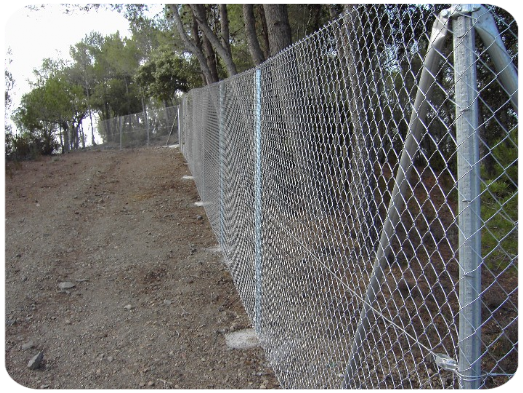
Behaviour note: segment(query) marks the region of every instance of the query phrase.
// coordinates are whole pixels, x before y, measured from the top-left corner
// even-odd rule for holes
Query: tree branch
[[[253,61],[256,66],[260,65],[265,59],[265,58],[261,49],[258,38],[256,33],[254,13],[252,4],[243,4],[243,14],[246,34],[249,48]]]
[[[225,63],[229,76],[237,74],[237,71],[231,55],[227,50],[220,42],[218,38],[210,28],[207,24],[205,18],[205,13],[201,11],[203,11],[203,5],[190,5],[191,9],[192,9],[199,26],[199,27],[211,43],[215,50]]]
[[[209,68],[206,61],[206,58],[202,51],[198,48],[196,44],[192,42],[185,32],[180,16],[178,12],[178,4],[168,4],[171,11],[175,25],[180,36],[185,46],[187,51],[195,55],[199,61],[200,67],[208,84],[212,83],[213,79]]]

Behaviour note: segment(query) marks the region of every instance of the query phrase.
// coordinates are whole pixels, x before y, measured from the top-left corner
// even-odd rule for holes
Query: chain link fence
[[[164,107],[155,109],[151,108],[144,112],[98,121],[98,132],[102,139],[104,145],[122,149],[123,148],[137,147],[147,145],[165,145],[178,142],[178,106],[172,107]]]
[[[475,6],[349,5],[338,19],[256,68],[184,96],[180,110],[180,145],[244,305],[283,388],[491,388],[509,381],[518,367],[518,226],[517,63],[518,33],[514,19],[500,8]]]

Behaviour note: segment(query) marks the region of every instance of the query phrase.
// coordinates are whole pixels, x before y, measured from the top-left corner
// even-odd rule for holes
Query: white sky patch
[[[128,21],[118,12],[105,9],[87,12],[76,11],[71,14],[64,14],[64,8],[58,4],[47,4],[44,9],[30,10],[24,7],[17,7],[7,12],[4,28],[5,39],[4,57],[9,47],[12,52],[11,58],[13,62],[7,67],[13,75],[15,81],[14,102],[13,109],[17,107],[21,96],[29,91],[28,79],[34,80],[33,70],[41,67],[44,58],[60,59],[70,59],[69,48],[79,42],[88,34],[93,31],[98,32],[105,36],[119,32],[121,36],[130,36]]]

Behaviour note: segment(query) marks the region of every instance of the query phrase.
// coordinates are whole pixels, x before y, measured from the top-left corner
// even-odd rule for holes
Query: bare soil
[[[251,326],[223,260],[203,208],[193,205],[199,199],[194,183],[181,177],[190,174],[179,149],[155,147],[120,151],[92,150],[15,164],[6,163],[5,190],[5,363],[8,377],[28,388],[92,389],[185,388],[273,388],[279,385],[260,348],[238,350],[227,347],[224,334]],[[41,351],[44,356],[42,362],[35,370],[28,368],[28,362]],[[71,288],[60,289],[59,283],[73,283]]]

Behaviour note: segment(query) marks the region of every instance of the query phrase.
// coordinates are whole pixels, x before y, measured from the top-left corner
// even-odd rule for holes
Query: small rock
[[[43,352],[43,350],[36,355],[28,362],[27,367],[32,370],[39,368],[43,360],[44,355]]]
[[[198,220],[203,220],[203,216],[199,215],[197,215],[196,218]]]
[[[75,287],[75,284],[71,282],[62,282],[58,284],[58,288],[59,286],[60,290],[63,290],[70,289]]]
[[[168,305],[167,306],[172,304],[172,301],[167,299],[166,299],[163,301],[164,305]]]
[[[248,349],[256,347],[260,345],[259,340],[255,333],[254,329],[246,329],[237,331],[231,333],[225,334],[226,345],[231,348],[240,349]]]
[[[29,341],[29,342],[22,344],[22,347],[21,345],[22,350],[25,350],[30,349],[34,347],[34,345],[33,341]]]
[[[133,309],[132,305],[129,304],[125,306],[124,309],[128,310],[129,311]]]
[[[148,385],[150,387],[155,385],[154,381],[150,381],[147,383],[147,387]]]

